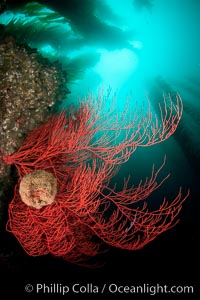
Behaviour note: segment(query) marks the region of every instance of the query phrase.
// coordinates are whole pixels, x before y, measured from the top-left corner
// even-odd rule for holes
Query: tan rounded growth
[[[57,191],[57,183],[56,179],[53,174],[47,172],[42,170],[36,170],[38,171],[34,171],[23,177],[20,183],[19,189],[19,193],[23,202],[29,206],[31,206],[37,209],[39,209],[43,207],[44,206],[51,204],[55,199],[55,198]]]

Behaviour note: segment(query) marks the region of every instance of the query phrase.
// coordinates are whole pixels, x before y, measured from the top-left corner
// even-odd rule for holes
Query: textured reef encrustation
[[[6,166],[2,159],[3,155],[14,153],[20,146],[23,142],[29,131],[46,121],[56,109],[69,91],[66,86],[67,78],[66,74],[62,69],[61,65],[57,62],[53,63],[39,54],[36,49],[32,49],[28,46],[23,44],[18,44],[12,36],[5,36],[3,25],[0,29],[0,212],[5,198],[5,190],[9,189],[14,174],[11,174],[10,166]]]

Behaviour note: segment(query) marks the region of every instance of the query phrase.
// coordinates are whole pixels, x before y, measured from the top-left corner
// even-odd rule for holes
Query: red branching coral
[[[68,114],[64,111],[53,117],[45,124],[31,132],[24,143],[17,152],[9,156],[4,156],[4,161],[8,164],[15,164],[19,174],[19,181],[15,188],[14,198],[9,206],[9,220],[7,224],[7,230],[13,233],[26,252],[33,256],[44,255],[50,253],[56,256],[60,256],[73,263],[83,263],[102,251],[101,244],[105,243],[120,248],[133,250],[141,248],[162,233],[176,224],[178,215],[187,196],[182,196],[181,188],[175,199],[170,204],[165,200],[157,210],[149,211],[144,200],[164,182],[169,177],[167,175],[161,182],[157,182],[158,174],[165,164],[165,160],[158,170],[152,169],[151,177],[144,182],[141,181],[137,187],[129,187],[129,180],[125,180],[123,188],[120,192],[109,186],[109,180],[118,172],[119,165],[127,161],[132,153],[140,146],[149,146],[164,141],[172,135],[178,126],[182,113],[182,101],[178,94],[175,101],[169,97],[164,99],[164,109],[160,109],[160,120],[148,110],[145,116],[139,117],[136,112],[132,117],[132,122],[127,123],[126,112],[121,115],[114,115],[112,111],[103,116],[99,113],[104,103],[100,95],[98,99],[98,111],[95,110],[90,97],[81,105],[76,113],[72,108]],[[24,177],[28,175],[32,178],[33,173],[43,177],[42,186],[37,183],[36,188],[26,181],[23,187],[26,197],[25,204],[20,198],[19,187]],[[43,199],[48,180],[47,172],[56,178],[57,184],[52,193],[55,200],[51,200],[49,206],[46,200],[47,196]],[[42,202],[45,206],[37,206]],[[28,201],[27,197],[33,197]],[[32,206],[31,203],[37,204]]]

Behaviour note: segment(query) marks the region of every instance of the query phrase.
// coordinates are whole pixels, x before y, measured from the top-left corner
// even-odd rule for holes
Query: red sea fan
[[[123,189],[119,192],[109,186],[110,179],[117,173],[120,164],[127,162],[131,154],[140,146],[150,146],[162,142],[171,136],[178,126],[182,113],[182,102],[179,94],[173,102],[169,94],[168,98],[164,98],[164,109],[160,109],[160,115],[159,119],[148,110],[146,114],[140,117],[137,111],[132,116],[132,121],[128,123],[126,111],[120,116],[110,112],[102,116],[100,112],[105,103],[99,95],[97,105],[92,105],[92,98],[88,97],[87,101],[80,105],[78,112],[71,109],[68,114],[64,111],[53,117],[45,124],[30,133],[24,143],[17,152],[9,156],[4,156],[4,161],[8,164],[14,164],[18,170],[19,181],[15,188],[14,198],[9,206],[9,220],[7,224],[7,230],[13,233],[26,252],[33,256],[44,255],[50,253],[56,256],[60,256],[71,262],[82,264],[102,251],[102,242],[120,248],[133,250],[141,248],[160,234],[173,226],[177,223],[177,217],[188,194],[183,197],[181,189],[175,199],[170,203],[165,200],[157,210],[149,211],[145,199],[166,180],[168,176],[158,183],[157,178],[165,163],[165,159],[159,170],[152,169],[152,176],[144,182],[141,181],[137,187],[128,187],[128,180],[124,181]],[[98,107],[97,112],[94,107]]]

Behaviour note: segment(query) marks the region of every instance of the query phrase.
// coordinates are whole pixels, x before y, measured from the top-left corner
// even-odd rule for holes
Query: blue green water
[[[118,179],[130,173],[137,180],[150,175],[153,162],[158,166],[162,161],[164,154],[168,155],[164,174],[171,172],[172,176],[167,187],[173,187],[176,191],[179,185],[191,186],[197,173],[195,166],[199,164],[200,142],[199,137],[200,119],[200,1],[196,0],[118,0],[96,0],[92,1],[86,0],[80,1],[76,0],[74,5],[69,5],[70,1],[66,1],[66,7],[60,1],[52,6],[52,1],[43,1],[25,6],[10,9],[0,16],[0,23],[6,24],[8,29],[30,46],[38,49],[43,55],[53,61],[57,60],[61,62],[68,75],[68,82],[67,86],[71,93],[66,98],[62,106],[66,108],[71,104],[77,104],[79,98],[85,97],[91,90],[95,95],[102,86],[105,91],[111,87],[112,91],[117,94],[116,111],[122,108],[128,95],[132,95],[133,105],[143,105],[143,100],[147,93],[152,105],[152,110],[156,112],[157,103],[162,101],[162,93],[180,93],[184,103],[184,114],[176,134],[167,141],[162,144],[147,148],[138,149],[133,155],[127,165],[123,167]]]

